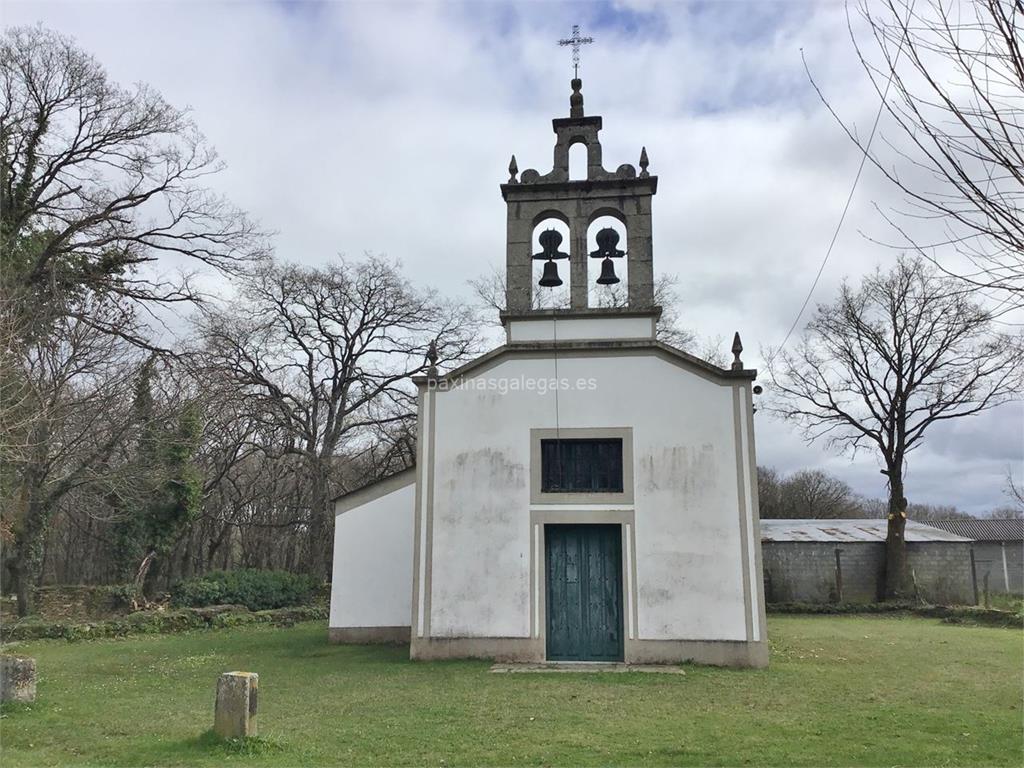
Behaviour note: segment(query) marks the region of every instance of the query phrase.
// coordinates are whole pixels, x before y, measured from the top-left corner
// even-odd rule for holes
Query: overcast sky
[[[779,344],[812,282],[848,195],[860,157],[810,87],[800,55],[843,117],[866,134],[878,105],[851,48],[843,4],[838,2],[542,3],[24,2],[4,1],[3,24],[41,23],[72,35],[121,82],[147,81],[175,105],[192,107],[196,121],[229,166],[214,185],[275,233],[275,249],[281,258],[312,264],[371,251],[398,258],[412,281],[469,298],[466,280],[503,264],[505,209],[498,189],[513,151],[521,168],[551,169],[551,117],[567,116],[571,59],[556,43],[577,22],[597,41],[582,51],[586,113],[603,115],[604,165],[636,164],[643,144],[660,184],[654,204],[654,268],[679,276],[682,323],[705,338],[721,338],[724,348],[736,329],[744,336],[746,364],[761,367],[760,347]],[[908,495],[912,501],[954,505],[978,513],[1006,503],[1003,481],[1010,466],[1020,478],[1024,413],[1019,403],[935,429],[909,461]],[[897,201],[878,175],[866,171],[813,301],[830,301],[840,280],[893,262],[897,254],[867,240],[886,233],[874,206]],[[791,428],[758,414],[758,462],[787,472],[804,467],[824,467],[869,497],[884,495],[884,479],[870,453],[852,459],[804,445]]]

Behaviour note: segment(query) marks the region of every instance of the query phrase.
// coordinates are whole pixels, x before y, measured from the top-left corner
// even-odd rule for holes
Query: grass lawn
[[[286,630],[266,626],[93,642],[40,641],[18,647],[17,652],[37,657],[40,672],[39,702],[31,706],[5,706],[0,732],[3,765],[218,765],[222,764],[551,765],[1022,765],[1022,635],[1020,630],[950,625],[929,619],[882,616],[776,616],[769,619],[772,648],[771,668],[758,671],[688,667],[685,676],[646,674],[488,674],[488,662],[411,663],[402,648],[328,646],[325,626],[305,623]],[[219,744],[209,735],[217,674],[234,668],[260,672],[260,740],[247,746]]]

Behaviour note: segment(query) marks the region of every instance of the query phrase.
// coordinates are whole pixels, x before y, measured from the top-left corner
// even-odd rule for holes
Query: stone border
[[[768,667],[769,649],[767,642],[693,640],[633,640],[624,664],[669,664],[692,663],[714,666],[760,668]],[[492,660],[496,662],[545,663],[545,653],[542,638],[460,637],[432,638],[413,638],[410,655],[413,660],[430,660],[472,658]]]
[[[635,664],[666,664],[693,663],[714,666],[764,668],[769,665],[769,646],[767,642],[759,641],[697,640],[641,640],[632,641],[627,663]]]
[[[469,658],[492,660],[500,662],[543,662],[545,655],[543,641],[535,638],[505,637],[414,637],[410,647],[410,659],[417,660],[461,659]]]
[[[336,644],[370,645],[374,644],[393,645],[409,645],[411,638],[411,626],[382,626],[380,627],[329,627],[328,632],[328,643]]]
[[[544,664],[519,664],[515,663],[495,664],[488,671],[492,673],[599,673],[627,673],[631,672],[646,673],[686,675],[685,669],[677,665],[637,665],[618,662],[549,662]]]

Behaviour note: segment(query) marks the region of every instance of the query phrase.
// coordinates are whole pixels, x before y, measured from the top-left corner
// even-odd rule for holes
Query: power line
[[[905,34],[902,38],[892,65],[889,69],[889,76],[867,141],[851,188],[839,220],[825,254],[810,288],[796,316],[779,347],[774,350],[766,363],[769,367],[778,353],[783,349],[802,318],[832,252],[850,207],[864,167],[869,156],[869,150],[886,104],[887,97],[906,38]],[[810,78],[810,73],[802,47],[801,57]],[[908,20],[913,11],[912,3],[908,12]]]

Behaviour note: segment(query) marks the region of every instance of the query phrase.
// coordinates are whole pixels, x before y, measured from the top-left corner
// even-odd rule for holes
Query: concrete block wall
[[[983,587],[984,574],[989,573],[989,588],[991,593],[1024,594],[1024,546],[1019,542],[976,542],[974,546],[979,592]],[[1005,553],[1005,570],[1004,567],[1004,551]]]
[[[1024,542],[1005,542],[1005,552],[1007,563],[1009,590],[1012,594],[1024,595]]]
[[[836,563],[835,550],[839,547],[842,569],[842,601],[847,602],[872,602],[878,598],[878,589],[884,565],[884,546],[876,543],[862,543],[840,544],[820,542],[762,542],[766,602],[809,602],[818,603],[837,602],[839,598],[836,580]]]
[[[840,598],[836,575],[836,548],[840,551],[843,602],[873,602],[882,598],[885,548],[882,542],[831,543],[821,542],[767,542],[762,543],[766,602],[837,602]],[[940,604],[972,604],[974,600],[970,560],[970,544],[946,542],[908,543],[908,560],[923,599]]]
[[[907,544],[908,562],[921,597],[928,602],[941,605],[956,604],[970,605],[975,603],[971,567],[971,544],[966,542],[921,542]]]

